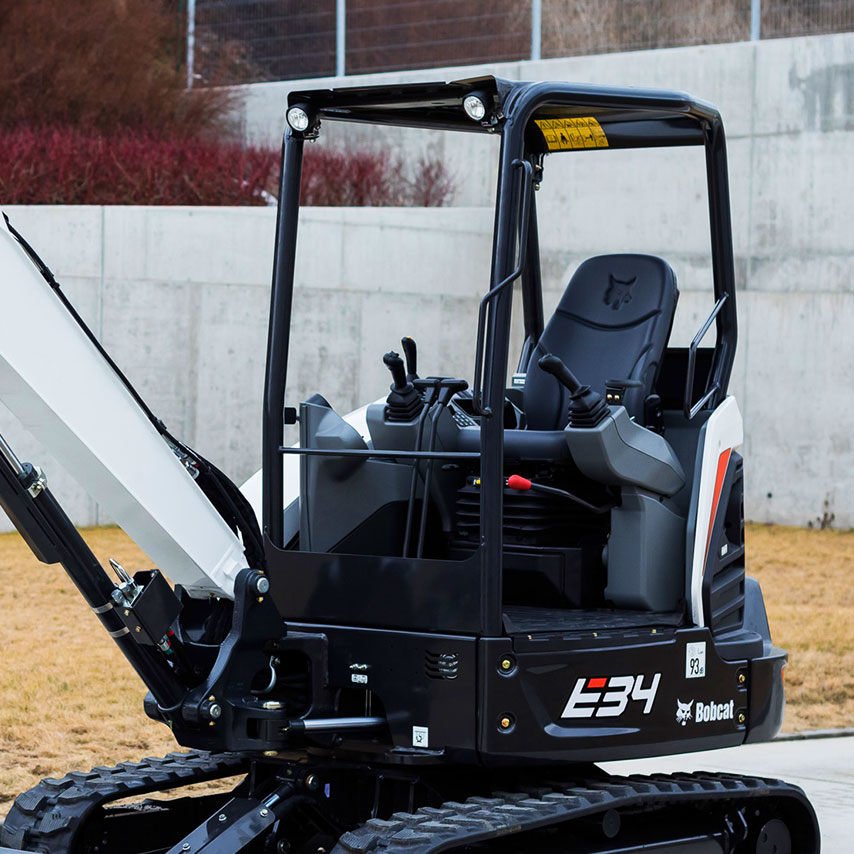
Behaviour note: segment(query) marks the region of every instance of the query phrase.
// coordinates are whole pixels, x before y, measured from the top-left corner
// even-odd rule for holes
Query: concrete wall
[[[261,409],[275,218],[273,208],[10,207],[4,210],[53,271],[83,317],[151,407],[176,434],[240,482],[261,467]],[[317,209],[302,211],[301,231],[288,403],[296,405],[314,392],[322,392],[337,409],[345,412],[387,393],[389,377],[380,357],[408,333],[421,343],[422,365],[470,377],[473,358],[472,324],[480,294],[487,284],[491,246],[492,211],[485,209]],[[84,525],[110,521],[64,473],[59,465],[2,409],[0,430],[22,458],[40,464],[75,522]],[[33,319],[35,341],[50,349],[50,338]]]
[[[461,79],[488,72],[511,79],[547,79],[684,89],[717,104],[722,113],[728,133],[734,233],[741,320],[740,348],[733,385],[746,418],[748,516],[803,525],[829,511],[840,525],[854,526],[854,447],[849,426],[854,420],[854,325],[854,33],[603,55],[359,77],[259,84],[245,88],[240,123],[246,140],[273,142],[280,139],[286,94],[291,89],[431,79]],[[621,230],[613,229],[614,207],[594,202],[603,185],[578,167],[567,190],[549,195],[549,174],[540,201],[545,265],[554,272],[553,291],[574,261],[601,251],[639,250],[661,253],[676,269],[683,294],[679,326],[684,333],[698,314],[700,303],[685,294],[700,287],[709,270],[703,204],[686,214],[684,205],[658,206],[653,216],[646,216],[644,201],[672,190],[674,203],[684,196],[681,178],[665,178],[638,153],[637,160],[623,156],[611,185],[627,191],[630,205],[643,213]],[[461,186],[457,202],[471,206],[491,202],[495,155],[484,156],[474,138],[451,145],[451,136],[346,127],[352,142],[397,146],[409,156],[425,151],[441,157],[459,175],[473,178]],[[591,199],[582,218],[565,215],[579,199]]]
[[[849,424],[854,422],[854,286],[854,167],[854,34],[522,63],[488,69],[510,78],[551,78],[685,88],[720,105],[727,125],[741,324],[739,353],[733,382],[746,422],[747,512],[751,518],[803,525],[828,511],[840,526],[854,526],[854,451]],[[6,209],[15,224],[41,253],[119,364],[172,430],[241,481],[260,463],[260,412],[275,210],[267,209],[25,208]],[[381,140],[413,155],[426,146],[461,176],[457,207],[442,209],[305,209],[302,214],[289,404],[319,390],[341,411],[382,394],[388,381],[379,357],[406,333],[419,339],[423,370],[471,376],[475,310],[489,267],[495,141],[467,135],[400,134],[383,131]],[[539,200],[547,301],[553,304],[573,267],[584,257],[607,251],[649,251],[667,258],[677,272],[682,294],[674,336],[678,343],[690,339],[711,305],[705,197],[699,151],[590,154],[551,159]],[[241,116],[245,135],[255,141],[279,138],[286,90],[330,81],[248,86]],[[25,458],[42,463],[78,524],[105,521],[96,508],[4,415],[0,429]],[[479,70],[374,75],[357,82],[471,76]]]

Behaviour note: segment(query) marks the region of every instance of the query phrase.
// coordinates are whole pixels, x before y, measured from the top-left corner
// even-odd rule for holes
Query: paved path
[[[778,778],[796,784],[804,790],[816,810],[822,834],[822,854],[852,854],[854,850],[854,736],[845,736],[773,742],[705,752],[621,762],[600,763],[610,773],[621,774],[708,770]]]

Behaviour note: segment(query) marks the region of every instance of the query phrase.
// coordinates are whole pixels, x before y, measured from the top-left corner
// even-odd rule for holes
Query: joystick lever
[[[388,421],[395,422],[410,422],[418,416],[424,406],[420,393],[407,378],[404,363],[398,353],[391,351],[383,355],[383,362],[392,374],[392,383],[386,402],[386,416]]]
[[[417,366],[417,348],[415,340],[409,336],[404,336],[401,340],[401,345],[405,356],[406,364],[406,379],[411,382],[415,379],[418,379]]]
[[[392,374],[393,383],[391,389],[398,392],[403,392],[408,384],[403,361],[397,352],[391,351],[383,355],[383,362]]]
[[[546,354],[539,359],[538,366],[544,371],[554,376],[558,381],[562,385],[569,390],[570,394],[575,394],[582,388],[582,384],[560,358],[552,354]]]
[[[587,385],[583,385],[564,363],[560,358],[552,354],[547,354],[538,359],[538,366],[544,371],[554,376],[560,384],[566,388],[570,393],[569,415],[568,426],[575,428],[590,428],[598,426],[609,414],[610,410],[600,394],[594,391]]]

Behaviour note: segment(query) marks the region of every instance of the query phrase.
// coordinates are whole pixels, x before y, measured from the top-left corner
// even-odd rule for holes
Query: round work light
[[[480,97],[472,94],[467,96],[463,102],[463,107],[467,115],[474,121],[480,121],[486,116],[486,106]]]
[[[293,130],[299,132],[303,132],[309,128],[309,117],[306,111],[301,106],[294,106],[289,109],[286,115],[288,123]]]

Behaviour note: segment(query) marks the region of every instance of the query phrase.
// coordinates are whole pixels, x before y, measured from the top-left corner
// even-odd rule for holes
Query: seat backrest
[[[544,330],[528,366],[523,401],[529,430],[561,430],[568,421],[569,394],[553,376],[542,371],[536,362],[546,352],[559,356],[579,380],[604,396],[606,383],[610,380],[638,380],[640,385],[627,388],[622,401],[630,415],[643,425],[644,402],[653,389],[670,333],[678,297],[675,274],[668,264],[656,256],[636,254],[613,254],[590,258],[582,263],[572,277],[553,315]]]

